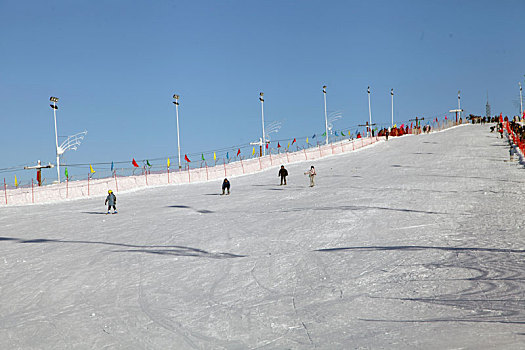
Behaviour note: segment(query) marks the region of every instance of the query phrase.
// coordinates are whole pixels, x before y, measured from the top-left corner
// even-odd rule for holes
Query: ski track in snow
[[[289,164],[288,186],[278,186],[277,169],[232,179],[232,195],[219,197],[220,182],[154,188],[118,195],[119,215],[105,215],[101,198],[34,206],[0,208],[0,262],[2,269],[0,288],[0,349],[83,349],[100,348],[151,349],[343,349],[383,348],[394,349],[493,348],[518,349],[525,347],[525,245],[522,195],[525,182],[525,169],[516,162],[508,162],[508,142],[489,132],[489,126],[467,125],[437,133],[392,139],[361,151],[314,161],[318,173],[316,186],[310,189],[304,173],[312,163]]]

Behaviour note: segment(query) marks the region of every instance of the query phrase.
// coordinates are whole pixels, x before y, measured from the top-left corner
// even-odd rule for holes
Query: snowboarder
[[[113,214],[115,214],[117,213],[116,206],[116,196],[114,195],[112,190],[108,190],[108,195],[104,203],[108,205],[108,209],[107,214],[110,214],[110,210],[112,206],[114,211]]]
[[[284,167],[284,165],[281,165],[281,167],[279,171],[278,176],[280,176],[281,180],[280,185],[287,185],[286,178],[288,176],[288,172]]]
[[[230,183],[227,178],[225,178],[222,184],[222,195],[226,194],[225,193],[225,190],[227,190],[227,193],[229,196],[230,192]]]
[[[310,183],[310,187],[313,187],[315,184],[314,177],[315,179],[316,173],[314,166],[311,166],[310,170],[304,173],[305,175],[309,175]]]

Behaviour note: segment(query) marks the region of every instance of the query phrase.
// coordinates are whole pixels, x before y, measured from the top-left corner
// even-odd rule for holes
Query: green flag
[[[341,131],[341,135],[344,136],[346,136],[343,131]]]
[[[68,170],[66,166],[65,168],[65,175],[67,179],[68,177]]]
[[[326,136],[326,132],[325,131],[322,135],[322,136]]]
[[[206,161],[205,160],[203,153],[201,154],[202,160],[202,161]]]
[[[149,167],[151,167],[151,163],[150,165],[149,160],[147,160],[146,163]]]

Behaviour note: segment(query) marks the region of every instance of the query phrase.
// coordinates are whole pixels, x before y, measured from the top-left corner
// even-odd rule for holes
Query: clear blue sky
[[[87,129],[89,134],[78,151],[65,154],[68,163],[90,163],[164,157],[177,154],[175,113],[171,95],[180,94],[180,121],[182,154],[207,151],[258,140],[261,133],[259,91],[265,92],[265,119],[283,122],[277,138],[300,137],[322,132],[324,127],[322,85],[327,84],[328,111],[342,111],[343,119],[336,123],[337,128],[355,125],[368,119],[367,85],[372,89],[372,117],[375,122],[388,123],[390,119],[390,89],[395,88],[395,120],[401,120],[443,113],[457,105],[457,91],[462,90],[462,106],[469,113],[484,114],[487,90],[494,114],[515,115],[519,110],[519,82],[525,75],[525,52],[523,23],[525,1],[193,1],[24,1],[2,0],[0,4],[0,99],[1,103],[0,168],[34,163],[38,160],[55,162],[53,115],[49,103],[49,96],[59,96],[58,125],[60,135],[68,135]]]

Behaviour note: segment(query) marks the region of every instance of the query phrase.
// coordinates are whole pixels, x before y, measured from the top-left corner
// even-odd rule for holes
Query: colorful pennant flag
[[[292,146],[296,141],[296,138],[294,138],[292,142]]]
[[[91,174],[95,173],[95,172],[91,164],[90,165],[90,172]]]
[[[240,148],[239,147],[237,154],[237,156],[239,156],[241,152]]]
[[[277,148],[281,148],[281,146],[279,142],[278,141],[278,145]]]
[[[169,169],[170,165],[170,160],[168,156],[167,162],[167,166]]]
[[[139,166],[135,160],[134,157],[132,161],[133,166],[138,168]]]
[[[191,162],[187,155],[185,153],[185,159],[187,162]]]

